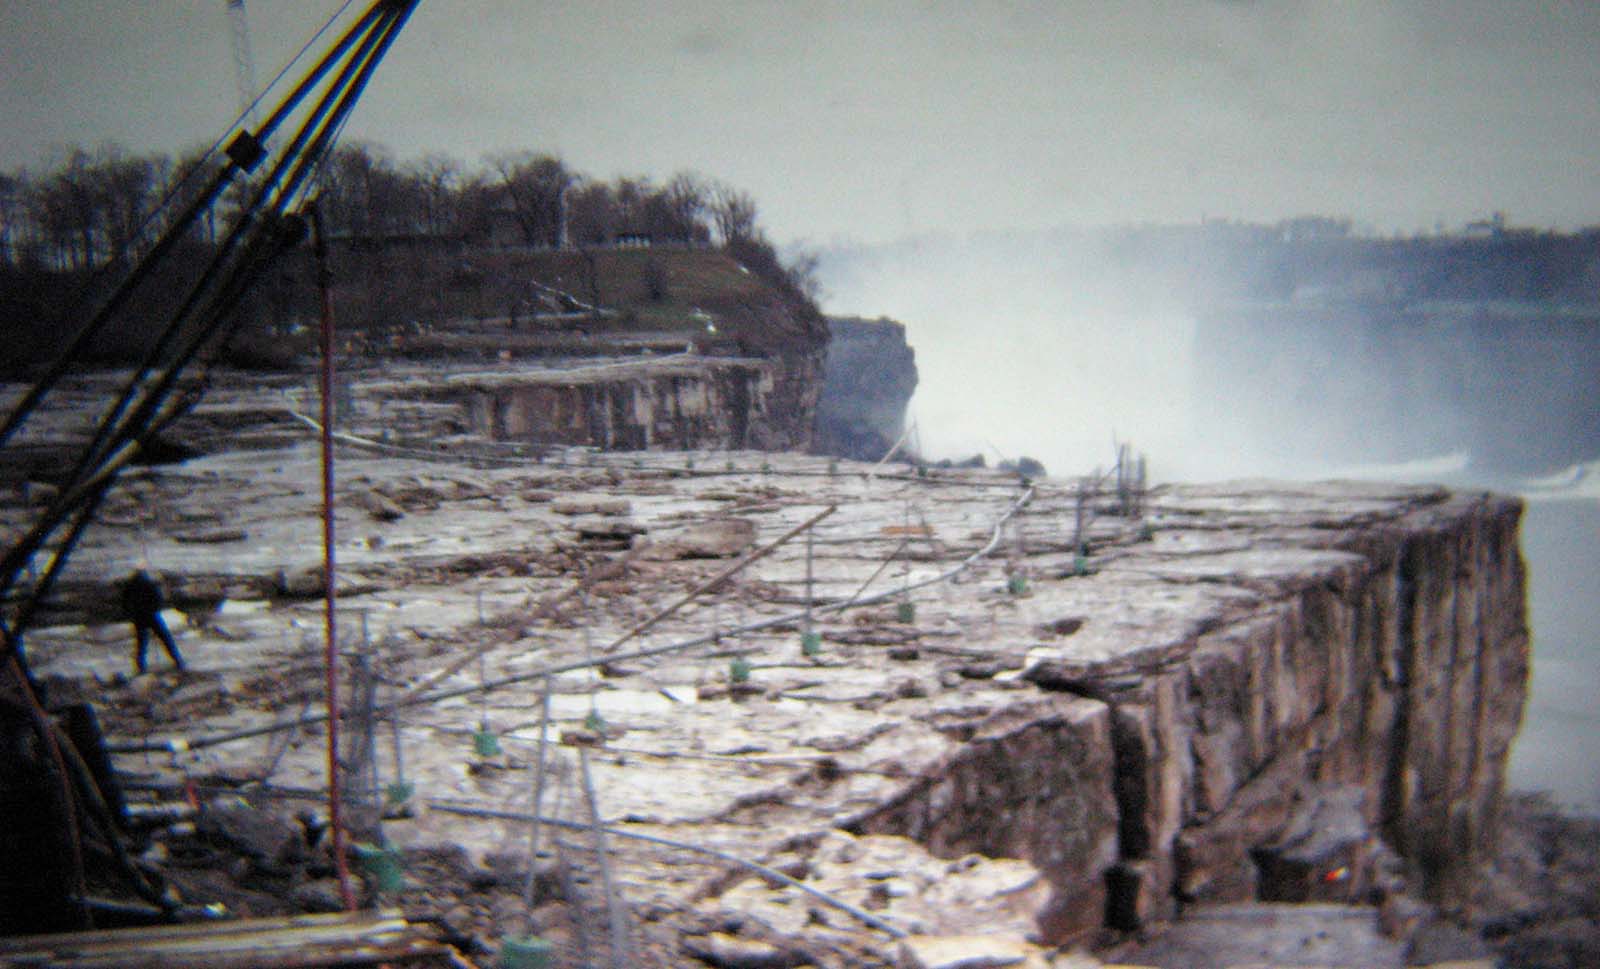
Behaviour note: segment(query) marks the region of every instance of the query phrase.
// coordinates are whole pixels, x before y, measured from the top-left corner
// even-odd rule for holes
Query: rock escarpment
[[[869,461],[877,461],[896,443],[904,429],[906,408],[918,382],[914,352],[906,341],[904,325],[886,318],[830,317],[831,334],[824,366],[821,394],[817,404],[814,452]]]
[[[1174,489],[1155,518],[1154,553],[1136,551],[1079,585],[1083,611],[1063,645],[1039,644],[1028,651],[1022,677],[1049,691],[1080,697],[1075,715],[1025,715],[999,741],[979,732],[927,782],[859,823],[864,830],[906,834],[942,855],[970,851],[1028,858],[1057,886],[1056,903],[1040,914],[1042,935],[1060,942],[1102,925],[1126,929],[1175,915],[1183,905],[1236,901],[1367,901],[1405,888],[1449,909],[1464,906],[1474,871],[1494,845],[1510,743],[1520,722],[1528,660],[1516,502],[1483,496],[1414,495],[1404,513],[1341,522],[1322,496],[1275,494],[1241,505],[1219,491]],[[1123,608],[1096,617],[1088,590],[1116,582]]]
[[[1406,860],[1425,896],[1450,907],[1464,904],[1473,870],[1493,847],[1509,748],[1520,721],[1528,663],[1522,568],[1516,544],[1518,506],[1509,500],[1459,496],[1423,506],[1391,522],[1346,531],[1292,557],[1252,540],[1248,548],[1200,555],[1157,574],[1242,587],[1268,597],[1246,616],[1202,623],[1175,656],[1162,647],[1124,658],[1110,667],[1039,655],[1026,675],[1036,682],[1097,696],[1113,709],[1123,857],[1110,874],[1113,922],[1128,924],[1168,914],[1176,903],[1239,900],[1362,900],[1379,880],[1380,837]],[[1283,569],[1293,557],[1304,563],[1290,575]],[[1331,523],[1308,520],[1304,528],[1327,528]]]
[[[617,360],[550,370],[507,370],[442,374],[434,378],[372,388],[383,398],[406,401],[428,401],[454,408],[467,431],[492,441],[533,445],[578,445],[606,450],[709,449],[797,446],[805,424],[788,411],[797,405],[795,385],[808,382],[788,369],[797,363],[754,358],[703,357],[688,354],[660,360]]]

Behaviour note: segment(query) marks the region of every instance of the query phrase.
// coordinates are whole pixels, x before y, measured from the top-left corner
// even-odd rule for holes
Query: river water
[[[1520,533],[1526,572],[1532,660],[1528,698],[1509,764],[1509,785],[1513,790],[1546,792],[1568,812],[1600,817],[1600,461],[1579,464],[1543,478],[1526,478],[1476,471],[1467,452],[1394,464],[1297,469],[1273,468],[1275,475],[1302,478],[1355,478],[1445,485],[1458,490],[1487,490],[1519,496],[1526,502]]]
[[[1533,497],[1529,501],[1522,528],[1523,551],[1528,564],[1529,602],[1533,635],[1533,661],[1530,699],[1512,755],[1510,781],[1513,788],[1550,791],[1562,805],[1585,814],[1600,815],[1600,497]]]

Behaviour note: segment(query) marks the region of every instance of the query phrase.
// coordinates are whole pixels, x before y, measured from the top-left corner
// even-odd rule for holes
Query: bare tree
[[[323,175],[325,207],[336,230],[347,234],[372,237],[421,233],[428,231],[428,188],[412,170],[399,170],[387,150],[369,144],[357,143],[336,149]]]
[[[0,173],[0,263],[9,266],[18,266],[21,261],[19,250],[22,244],[22,236],[25,231],[25,207],[24,203],[25,183],[20,175]]]
[[[93,185],[109,257],[131,261],[143,226],[159,198],[156,194],[160,181],[158,177],[160,160],[149,157],[129,156],[118,146],[106,146],[101,149],[88,174]]]
[[[574,177],[559,159],[549,155],[518,152],[492,155],[487,158],[488,164],[499,177],[507,201],[528,245],[554,246],[561,242],[563,222],[563,196],[574,182]]]
[[[431,153],[405,170],[420,190],[423,207],[422,213],[425,232],[436,237],[445,235],[459,228],[457,224],[459,195],[457,189],[461,174],[460,165],[454,158],[440,153]]]
[[[781,261],[790,284],[809,300],[815,302],[822,297],[822,289],[818,277],[820,254],[809,247],[795,245]]]
[[[175,163],[163,161],[159,169],[160,179],[159,189],[163,197],[170,197],[169,212],[179,212],[191,204],[206,187],[220,162],[208,160],[202,150],[196,150],[179,158]],[[213,243],[216,238],[216,226],[214,220],[209,216],[197,221],[193,229],[193,239],[200,243]]]
[[[711,190],[700,177],[692,173],[680,172],[671,179],[660,195],[663,204],[677,233],[685,243],[702,244],[709,241],[710,233],[707,222],[711,207]]]
[[[582,181],[569,191],[567,205],[569,241],[580,248],[607,244],[613,236],[618,219],[618,207],[615,194],[607,183]]]
[[[321,212],[332,233],[342,235],[366,236],[373,230],[369,192],[374,159],[367,146],[358,143],[337,147],[321,170]]]
[[[496,212],[503,194],[501,187],[483,172],[472,172],[461,178],[453,195],[457,230],[466,238],[485,243],[493,237],[496,225]]]
[[[612,233],[648,233],[648,204],[654,190],[647,177],[621,177],[616,180],[613,194],[615,207]]]
[[[90,158],[82,149],[75,149],[55,172],[35,184],[29,198],[30,218],[39,229],[44,245],[57,269],[86,269],[93,264],[99,251],[94,194],[89,174]]]
[[[722,246],[728,247],[737,243],[755,241],[759,235],[756,224],[757,211],[755,202],[748,193],[719,182],[713,187],[710,204],[711,211]]]

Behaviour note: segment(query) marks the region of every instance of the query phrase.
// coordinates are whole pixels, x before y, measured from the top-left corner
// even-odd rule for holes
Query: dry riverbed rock
[[[356,454],[341,457],[343,512],[359,526],[339,533],[344,672],[367,649],[380,703],[416,689],[426,697],[372,731],[382,785],[404,768],[411,811],[384,824],[405,863],[405,903],[489,952],[512,915],[596,951],[605,917],[591,818],[604,819],[613,883],[658,965],[699,968],[682,940],[694,937],[713,958],[806,958],[818,966],[893,966],[901,955],[896,934],[990,939],[993,956],[1148,931],[1185,910],[1257,900],[1277,887],[1324,899],[1324,886],[1461,901],[1500,831],[1506,753],[1520,717],[1528,647],[1515,501],[1388,485],[1319,483],[1170,486],[1147,496],[1144,520],[1120,515],[1114,495],[1099,496],[1076,559],[1077,482],[1041,480],[1033,490],[981,468],[908,478],[786,454],[700,455],[698,477],[680,454],[552,454],[546,463],[498,461],[487,467]],[[210,802],[258,781],[274,796],[317,795],[326,781],[317,727],[254,734],[251,729],[322,708],[319,479],[314,446],[229,453],[134,477],[141,509],[183,504],[184,515],[142,523],[141,548],[168,577],[217,577],[230,592],[222,617],[231,636],[178,629],[190,676],[146,676],[127,686],[127,625],[33,629],[27,645],[34,668],[100,698],[115,765],[155,791],[185,789]],[[559,847],[569,880],[540,881],[534,914],[517,912],[519,888],[481,859],[527,856],[545,683],[551,690],[543,811],[543,862]],[[831,505],[838,509],[816,527],[810,582],[803,535],[672,612],[666,610],[732,563],[631,553],[640,535],[687,553],[732,556],[775,540]],[[72,561],[87,577],[78,596],[98,596],[131,567],[127,527],[92,528]],[[202,520],[247,530],[250,541],[197,546],[179,539]],[[406,516],[378,525],[349,501],[362,490],[391,496]],[[1392,886],[1368,833],[1391,837],[1407,876]],[[290,905],[295,886],[327,878],[318,856],[267,896]],[[908,511],[940,544],[913,539],[926,557],[899,556]],[[834,901],[727,862],[727,855],[770,866]],[[414,854],[441,843],[459,846],[462,872]],[[349,735],[361,739],[362,691],[346,678]],[[1573,949],[1569,921],[1589,917],[1574,901],[1548,945]],[[262,580],[284,596],[231,595]],[[186,894],[202,905],[214,883],[198,878]],[[240,741],[183,744],[244,731]]]

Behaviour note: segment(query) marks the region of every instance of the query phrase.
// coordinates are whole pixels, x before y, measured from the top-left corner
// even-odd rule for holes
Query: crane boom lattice
[[[240,115],[254,126],[253,107],[257,94],[254,64],[248,26],[248,19],[244,0],[226,0],[231,29],[233,58]]]

